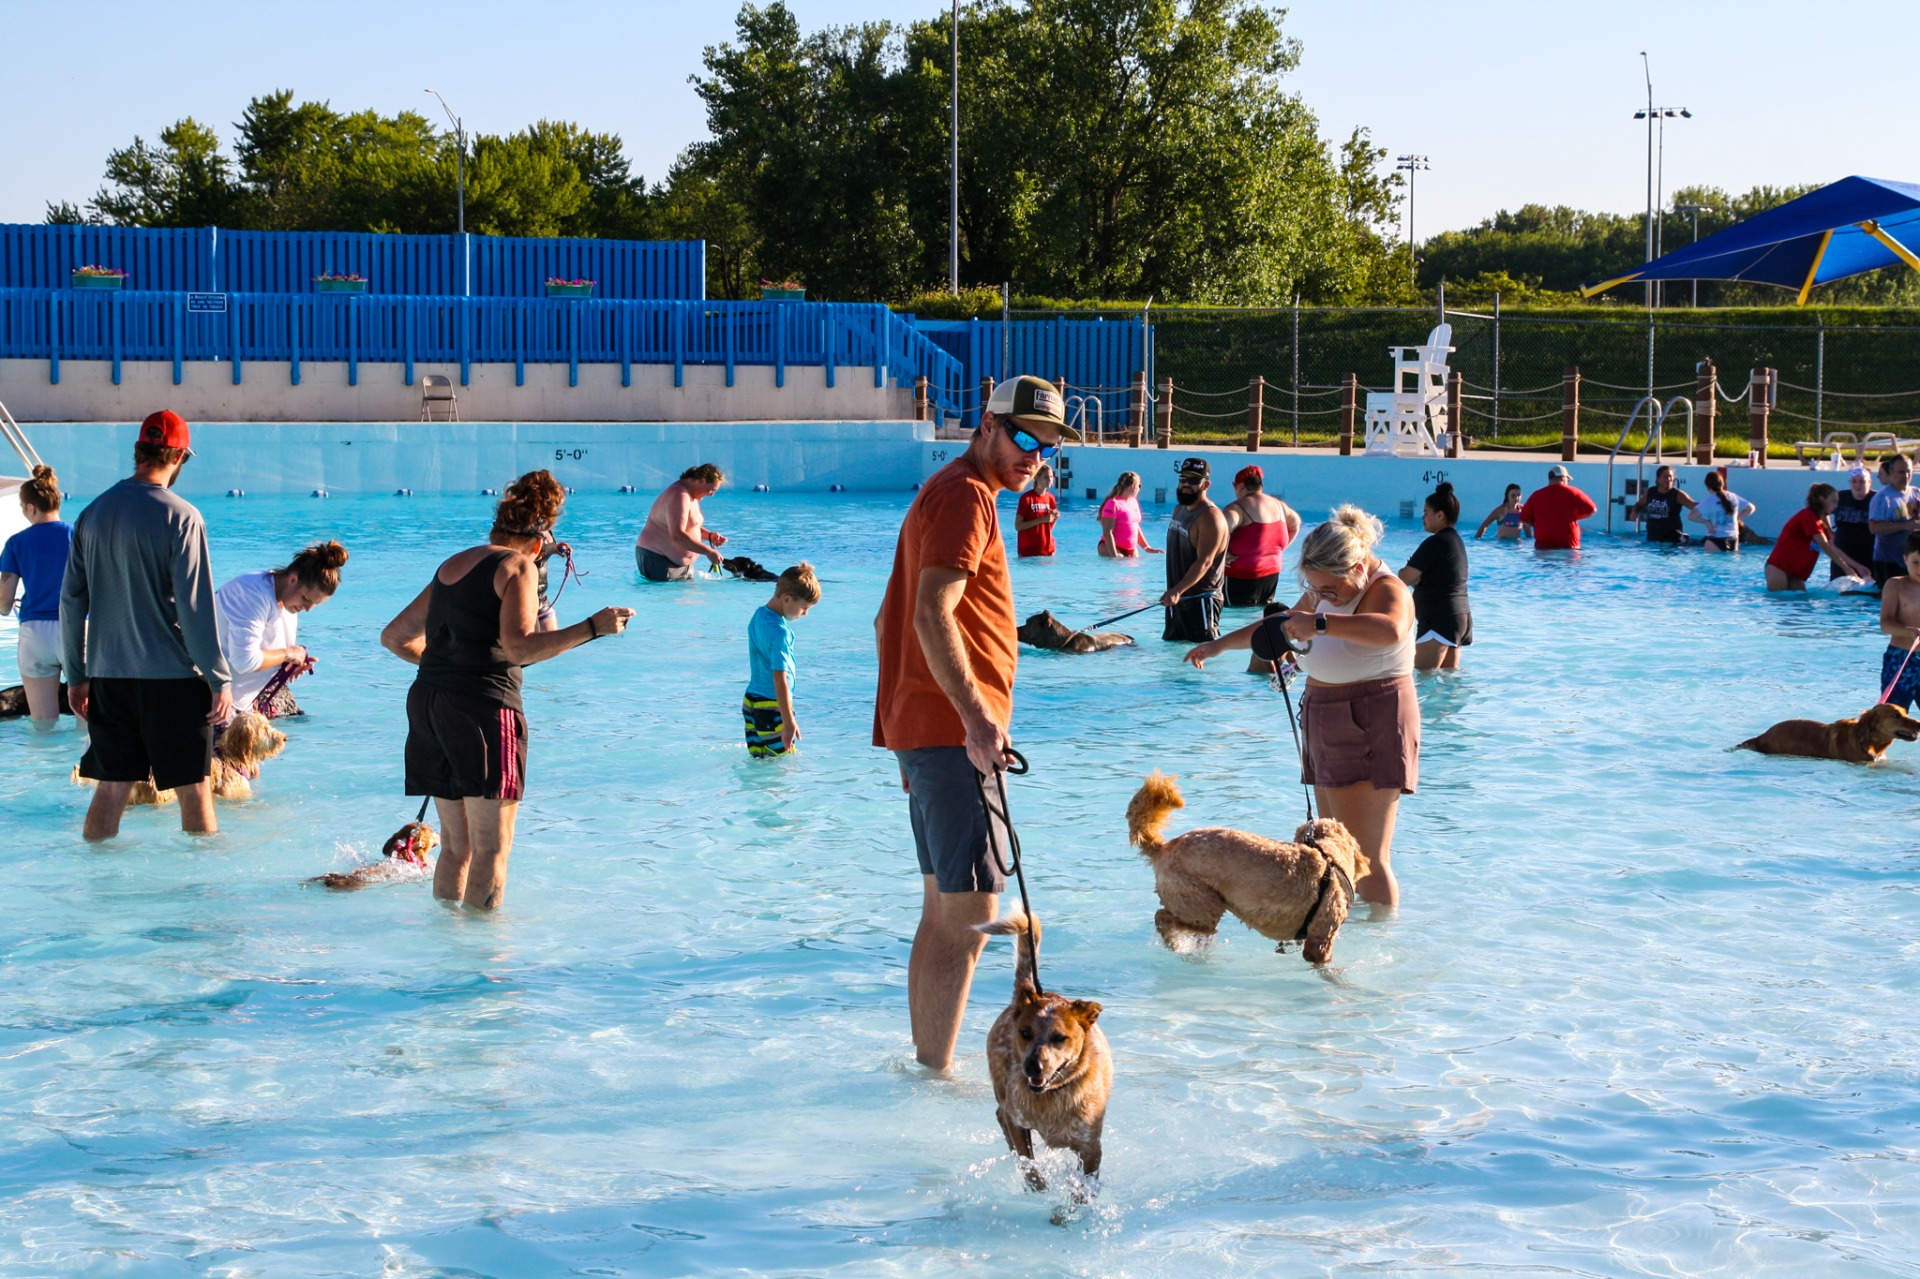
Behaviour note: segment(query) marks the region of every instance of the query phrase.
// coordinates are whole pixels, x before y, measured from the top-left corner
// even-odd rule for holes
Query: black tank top
[[[1207,509],[1205,505],[1198,503],[1190,507],[1177,507],[1170,518],[1165,554],[1168,588],[1178,585],[1198,559],[1190,534],[1192,523]],[[1225,549],[1224,545],[1215,549],[1213,563],[1200,581],[1186,593],[1185,600],[1196,600],[1209,595],[1219,597],[1224,595]]]
[[[1676,488],[1663,493],[1656,488],[1646,491],[1642,517],[1646,540],[1650,542],[1678,543],[1683,535],[1683,517],[1686,509],[1680,499],[1680,491]]]
[[[497,551],[481,557],[459,581],[449,586],[434,578],[429,596],[424,649],[416,680],[424,685],[517,710],[521,710],[521,668],[508,659],[500,642],[501,598],[492,587],[495,572],[515,551]]]

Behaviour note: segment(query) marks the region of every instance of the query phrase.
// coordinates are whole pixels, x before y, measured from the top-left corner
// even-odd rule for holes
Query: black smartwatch
[[[1315,613],[1315,629],[1317,633],[1323,635],[1327,633],[1327,615],[1323,613]]]

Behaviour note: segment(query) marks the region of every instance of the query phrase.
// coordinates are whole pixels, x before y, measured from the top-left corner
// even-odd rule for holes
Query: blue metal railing
[[[610,299],[697,300],[706,297],[703,241],[643,241],[335,232],[250,232],[209,228],[174,229],[0,223],[0,288],[62,288],[78,265],[101,264],[128,272],[127,292],[200,291],[254,293],[312,292],[314,277],[325,272],[365,276],[369,294],[500,297],[541,297],[548,277],[594,279],[597,297]]]
[[[1005,323],[995,320],[942,321],[914,319],[914,327],[960,363],[964,426],[978,426],[980,381],[988,376],[998,381],[1029,374],[1049,379],[1063,378],[1070,384],[1070,395],[1098,399],[1105,422],[1125,421],[1134,373],[1151,368],[1152,328],[1140,319],[1114,320],[1060,316],[1044,320],[1017,320]]]
[[[464,385],[472,363],[513,363],[523,379],[525,364],[568,364],[575,385],[580,364],[621,364],[623,385],[630,385],[632,364],[674,365],[677,386],[685,365],[725,365],[730,386],[737,365],[774,367],[776,384],[784,386],[787,367],[825,367],[828,386],[846,367],[871,367],[874,385],[906,385],[925,375],[937,411],[958,414],[964,382],[961,365],[900,316],[877,304],[662,301],[229,292],[224,313],[189,312],[186,292],[0,289],[0,358],[47,360],[50,381],[59,382],[61,360],[111,360],[116,384],[122,361],[171,361],[177,385],[187,361],[227,361],[237,385],[250,361],[288,362],[297,385],[302,363],[345,363],[354,385],[359,363],[403,363],[411,386],[416,363],[459,364]]]

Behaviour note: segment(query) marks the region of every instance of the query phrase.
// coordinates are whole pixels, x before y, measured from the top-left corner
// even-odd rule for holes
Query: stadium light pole
[[[1664,167],[1664,121],[1668,118],[1691,118],[1691,111],[1685,108],[1655,107],[1648,55],[1641,51],[1647,94],[1647,107],[1635,113],[1634,119],[1647,121],[1646,252],[1646,261],[1651,262],[1659,257],[1662,240],[1657,225],[1657,212],[1663,203]],[[1656,281],[1647,280],[1647,308],[1652,311],[1656,304]],[[1656,161],[1656,121],[1658,136],[1658,148]]]
[[[1417,172],[1430,169],[1429,156],[1410,154],[1396,157],[1396,171],[1405,171],[1408,175],[1408,192],[1407,234],[1409,249],[1411,278],[1417,290],[1417,265],[1414,235],[1414,216],[1415,176]]]
[[[1674,211],[1679,214],[1690,216],[1692,227],[1692,243],[1698,243],[1698,222],[1700,213],[1716,211],[1714,207],[1697,204],[1676,204]],[[1697,309],[1698,289],[1698,278],[1692,279],[1692,295],[1691,306]]]
[[[436,96],[455,129],[457,153],[457,233],[464,235],[464,160],[465,138],[463,124],[460,118],[453,113],[443,97],[436,89],[429,88],[424,91]]]
[[[950,183],[950,291],[955,298],[960,295],[959,268],[958,188],[960,143],[959,124],[959,0],[953,0],[951,14],[951,156]]]

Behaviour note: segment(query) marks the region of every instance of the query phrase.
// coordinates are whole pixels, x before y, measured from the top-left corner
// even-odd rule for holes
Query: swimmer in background
[[[1136,472],[1124,471],[1097,512],[1102,534],[1097,549],[1100,556],[1106,558],[1130,558],[1143,551],[1150,554],[1161,553],[1147,542],[1138,495],[1141,490],[1141,481]]]
[[[716,493],[725,480],[721,469],[711,462],[689,468],[654,500],[635,547],[637,565],[644,579],[657,582],[687,580],[693,576],[694,559],[704,555],[717,570],[723,561],[719,549],[727,543],[725,536],[704,527],[701,502]]]
[[[753,758],[768,758],[790,752],[802,735],[792,703],[792,685],[796,674],[792,623],[805,616],[821,597],[820,585],[812,565],[804,561],[780,574],[771,600],[755,611],[748,628],[750,676],[742,704],[747,749]]]
[[[1889,645],[1883,654],[1880,675],[1880,687],[1888,690],[1885,700],[1905,711],[1909,711],[1920,692],[1920,654],[1910,661],[1908,657],[1920,635],[1920,532],[1906,534],[1904,545],[1904,574],[1889,578],[1883,588],[1879,629],[1889,637]]]
[[[1651,543],[1685,545],[1689,540],[1682,527],[1685,512],[1697,509],[1697,502],[1677,486],[1675,469],[1664,465],[1657,468],[1654,487],[1642,491],[1639,501],[1628,511],[1628,521],[1642,521],[1645,539]]]
[[[1486,516],[1476,531],[1475,539],[1480,541],[1488,528],[1497,524],[1497,540],[1521,540],[1527,533],[1522,521],[1523,491],[1520,484],[1510,484],[1506,487],[1504,501]]]
[[[1754,504],[1731,491],[1717,471],[1709,471],[1703,479],[1710,496],[1706,501],[1695,504],[1688,514],[1689,519],[1706,524],[1708,529],[1702,545],[1708,550],[1730,552],[1737,549],[1741,541],[1741,523],[1757,509]]]
[[[1869,523],[1871,502],[1873,496],[1872,473],[1866,467],[1857,465],[1849,473],[1848,490],[1838,494],[1836,506],[1830,518],[1834,544],[1856,563],[1870,566],[1874,557],[1874,540]],[[1844,576],[1845,572],[1837,559],[1830,562],[1830,577]]]
[[[1042,464],[1036,473],[1029,489],[1019,497],[1016,508],[1017,555],[1021,558],[1054,556],[1056,550],[1054,526],[1058,518],[1058,502],[1051,492],[1054,474],[1050,465]]]

